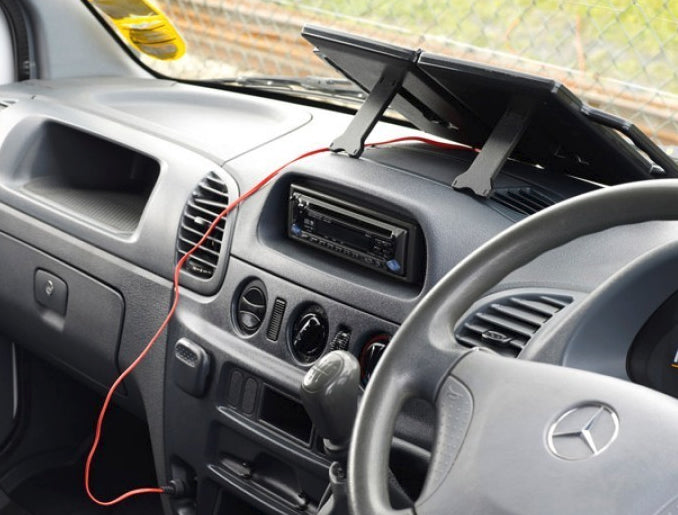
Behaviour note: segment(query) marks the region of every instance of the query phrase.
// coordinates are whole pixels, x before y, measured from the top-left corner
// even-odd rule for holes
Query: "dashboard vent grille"
[[[534,214],[542,210],[555,204],[559,201],[546,191],[533,187],[522,187],[520,188],[508,188],[495,190],[490,198],[500,204],[518,213],[526,215]]]
[[[237,301],[236,310],[238,325],[243,332],[249,335],[253,334],[260,328],[265,316],[267,305],[267,296],[263,285],[259,280],[254,280],[245,286]]]
[[[210,172],[195,188],[185,207],[177,239],[177,261],[195,246],[213,221],[229,203],[229,198],[226,184],[215,172]],[[184,269],[192,275],[207,279],[212,277],[218,265],[225,229],[226,219],[222,219],[208,238],[188,259],[184,265]]]
[[[528,294],[512,296],[500,299],[485,306],[473,314],[459,327],[455,336],[459,343],[468,347],[484,347],[503,355],[515,357],[521,352],[535,333],[558,312],[572,302],[572,298],[561,295]]]

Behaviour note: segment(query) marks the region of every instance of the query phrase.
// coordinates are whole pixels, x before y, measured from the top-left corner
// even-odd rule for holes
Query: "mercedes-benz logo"
[[[567,460],[581,460],[597,456],[606,450],[616,438],[619,430],[619,419],[613,409],[606,405],[599,403],[587,403],[571,409],[560,415],[557,419],[549,428],[547,436],[548,448],[555,456]]]

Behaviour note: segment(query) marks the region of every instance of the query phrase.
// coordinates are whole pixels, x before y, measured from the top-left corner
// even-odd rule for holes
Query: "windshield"
[[[265,76],[301,78],[314,77],[338,77],[332,69],[312,54],[312,47],[299,36],[302,25],[309,23],[331,27],[412,48],[420,48],[458,58],[550,77],[564,83],[589,104],[632,121],[667,149],[678,144],[678,20],[678,3],[674,0],[646,0],[639,2],[624,0],[480,0],[275,0],[156,0],[157,4],[174,23],[186,42],[186,52],[179,60],[163,61],[141,56],[142,60],[155,71],[177,78],[205,80]]]

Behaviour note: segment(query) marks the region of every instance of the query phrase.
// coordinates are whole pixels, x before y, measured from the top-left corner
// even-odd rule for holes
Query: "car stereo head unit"
[[[420,231],[417,225],[303,186],[292,184],[290,188],[287,225],[288,236],[293,239],[339,257],[406,282],[417,282],[421,275],[423,255]]]

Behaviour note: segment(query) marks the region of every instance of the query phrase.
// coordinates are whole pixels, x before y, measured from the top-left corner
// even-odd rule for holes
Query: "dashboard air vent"
[[[458,329],[455,335],[458,342],[467,347],[482,347],[490,349],[500,354],[514,357],[518,355],[537,331],[550,319],[563,308],[572,302],[572,298],[562,295],[527,294],[512,296],[500,299],[485,306],[470,316]]]
[[[179,231],[177,242],[177,261],[191,249],[201,238],[210,225],[229,203],[229,198],[226,184],[215,172],[210,172],[195,188],[185,207]],[[208,239],[189,258],[183,268],[190,274],[198,277],[207,279],[212,277],[218,265],[225,229],[225,219],[221,219]]]
[[[267,297],[264,285],[258,280],[253,280],[244,287],[236,303],[236,316],[239,327],[245,333],[249,335],[253,334],[260,328],[265,316],[267,305]]]
[[[498,189],[494,191],[490,198],[496,202],[518,213],[525,215],[530,215],[538,212],[557,203],[560,200],[556,198],[551,194],[538,188],[532,187],[523,187],[519,188],[510,188]]]

